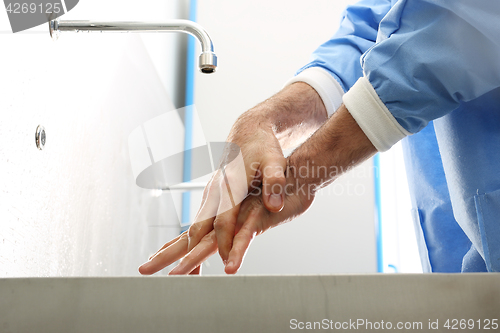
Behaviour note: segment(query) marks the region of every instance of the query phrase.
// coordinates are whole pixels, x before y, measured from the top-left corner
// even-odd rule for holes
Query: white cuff
[[[296,82],[304,82],[310,85],[318,93],[321,98],[329,116],[330,116],[339,108],[342,103],[342,96],[344,93],[342,88],[335,78],[325,70],[319,67],[310,67],[301,72],[286,83],[285,86],[289,85]]]
[[[378,151],[386,151],[390,148],[397,142],[407,136],[412,134],[400,125],[381,100],[369,81],[366,77],[361,77],[343,97],[343,101],[346,107],[357,123]]]

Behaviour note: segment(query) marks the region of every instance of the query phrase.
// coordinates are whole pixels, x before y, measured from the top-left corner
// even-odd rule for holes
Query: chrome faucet
[[[49,22],[50,35],[54,40],[58,38],[59,34],[64,31],[83,32],[181,32],[190,34],[197,38],[201,44],[202,52],[199,57],[199,68],[202,73],[209,74],[215,72],[217,65],[217,58],[214,52],[213,44],[207,32],[198,24],[192,21],[186,20],[173,20],[162,22],[107,22],[85,21],[60,21],[57,19]]]

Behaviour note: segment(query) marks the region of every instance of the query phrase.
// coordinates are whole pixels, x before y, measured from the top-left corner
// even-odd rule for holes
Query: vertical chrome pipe
[[[190,34],[197,38],[201,44],[202,52],[199,57],[199,68],[201,72],[209,74],[215,72],[217,65],[217,58],[215,54],[212,41],[207,32],[197,23],[187,20],[173,20],[162,22],[129,22],[125,21],[119,22],[76,21],[65,21],[53,20],[49,22],[49,27],[52,38],[57,39],[60,33],[65,31],[80,32],[181,32]]]

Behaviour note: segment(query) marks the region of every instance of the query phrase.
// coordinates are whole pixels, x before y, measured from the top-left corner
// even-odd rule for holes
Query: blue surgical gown
[[[377,149],[383,152],[402,138],[413,207],[413,216],[417,229],[417,236],[423,240],[420,250],[424,270],[438,272],[500,271],[500,151],[500,2],[487,0],[363,0],[345,9],[338,32],[314,52],[310,62],[298,72],[317,67],[327,72],[346,92],[344,102],[355,119]]]

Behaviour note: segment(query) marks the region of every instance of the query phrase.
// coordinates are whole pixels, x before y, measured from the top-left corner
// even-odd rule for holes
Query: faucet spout
[[[172,20],[161,22],[130,22],[126,21],[112,22],[82,21],[60,21],[56,19],[49,22],[49,26],[50,34],[53,39],[57,39],[60,33],[65,31],[80,32],[181,32],[190,34],[200,41],[202,52],[199,57],[199,68],[202,73],[210,74],[216,71],[217,65],[217,59],[211,38],[205,30],[198,24],[192,21],[186,20]]]

